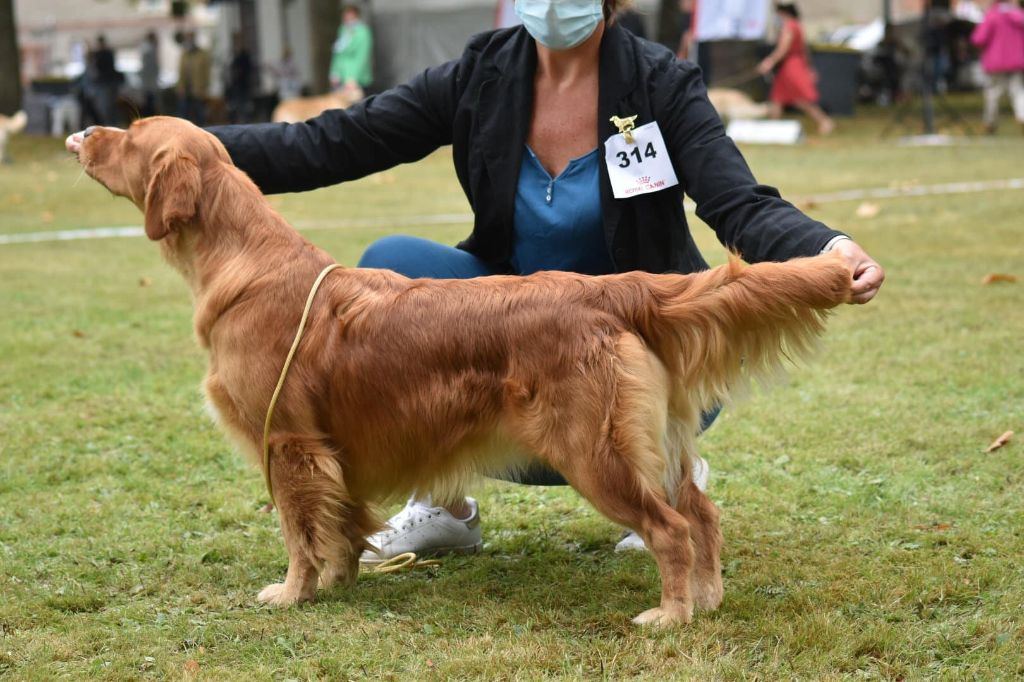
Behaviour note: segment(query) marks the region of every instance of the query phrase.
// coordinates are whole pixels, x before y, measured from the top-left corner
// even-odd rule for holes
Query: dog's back
[[[361,395],[359,411],[347,406],[332,410],[333,415],[359,414],[357,422],[336,425],[335,432],[353,437],[371,423],[389,423],[373,432],[397,437],[404,425],[416,423],[424,434],[442,426],[445,434],[397,439],[420,453],[462,431],[452,423],[465,421],[485,430],[513,403],[559,403],[582,424],[581,410],[602,406],[568,408],[580,391],[576,381],[594,382],[631,352],[635,361],[662,366],[670,411],[687,423],[698,420],[700,412],[724,402],[750,379],[766,378],[781,369],[784,357],[796,358],[809,349],[822,329],[825,310],[850,299],[850,271],[837,255],[745,266],[737,260],[709,271],[688,275],[629,273],[594,278],[562,272],[545,272],[525,277],[491,277],[472,280],[409,280],[385,271],[354,270],[339,279],[338,301],[359,301],[346,314],[344,352],[336,356],[336,368],[349,396]],[[380,462],[403,448],[398,441],[376,455]],[[421,397],[430,395],[430,404],[443,418],[423,410]],[[453,414],[477,416],[453,421]]]

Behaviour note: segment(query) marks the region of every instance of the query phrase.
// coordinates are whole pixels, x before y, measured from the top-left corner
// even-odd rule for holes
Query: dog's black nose
[[[90,126],[85,129],[83,133],[83,137],[87,137],[91,135],[97,128],[97,126]]]

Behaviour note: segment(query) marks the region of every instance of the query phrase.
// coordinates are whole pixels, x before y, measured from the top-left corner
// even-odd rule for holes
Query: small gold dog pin
[[[619,132],[624,135],[624,138],[627,144],[634,144],[634,139],[631,132],[635,127],[635,122],[639,115],[634,115],[626,118],[621,118],[617,116],[613,116],[609,119],[611,123],[617,127]]]

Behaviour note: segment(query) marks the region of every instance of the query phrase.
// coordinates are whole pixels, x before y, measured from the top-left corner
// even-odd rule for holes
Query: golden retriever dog
[[[363,98],[363,93],[361,89],[346,89],[319,96],[301,97],[284,100],[275,107],[271,118],[272,122],[281,122],[292,123],[304,121],[313,118],[330,109],[344,109]]]
[[[716,609],[722,598],[718,509],[691,481],[700,415],[749,379],[775,373],[785,355],[803,354],[822,331],[825,310],[850,299],[851,273],[838,255],[747,266],[737,262],[694,275],[631,273],[595,277],[556,272],[459,280],[410,279],[386,270],[343,268],[329,272],[312,303],[308,323],[273,416],[269,467],[289,562],[285,582],[267,586],[257,595],[260,602],[281,606],[314,599],[318,587],[355,581],[366,537],[381,528],[375,505],[432,490],[437,501],[455,500],[475,476],[508,471],[539,460],[558,472],[604,516],[641,534],[656,561],[662,580],[661,604],[638,615],[634,622],[667,625],[690,622],[694,608]],[[89,131],[77,152],[86,172],[116,195],[127,197],[144,213],[145,232],[188,283],[194,298],[194,332],[210,358],[204,391],[222,426],[255,462],[260,462],[264,418],[314,280],[333,258],[304,239],[278,215],[214,136],[178,118],[136,120],[128,130],[99,128]]]
[[[10,158],[7,153],[7,145],[10,136],[21,132],[25,127],[27,123],[27,116],[24,111],[18,111],[13,116],[0,115],[0,163],[10,163]]]
[[[742,91],[724,88],[711,88],[708,92],[709,99],[721,118],[727,121],[743,119],[763,119],[769,115],[769,105],[765,103],[757,103]]]

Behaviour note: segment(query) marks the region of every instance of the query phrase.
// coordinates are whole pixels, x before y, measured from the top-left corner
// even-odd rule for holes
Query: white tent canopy
[[[764,38],[767,30],[771,4],[769,0],[697,0],[697,21],[695,35],[698,40],[709,41],[726,39],[757,40]]]
[[[441,63],[458,57],[470,37],[477,33],[493,29],[499,12],[498,0],[378,0],[368,0],[375,34],[375,87],[386,87],[407,80],[428,66]],[[640,0],[633,5],[652,21],[657,9],[658,0]]]

